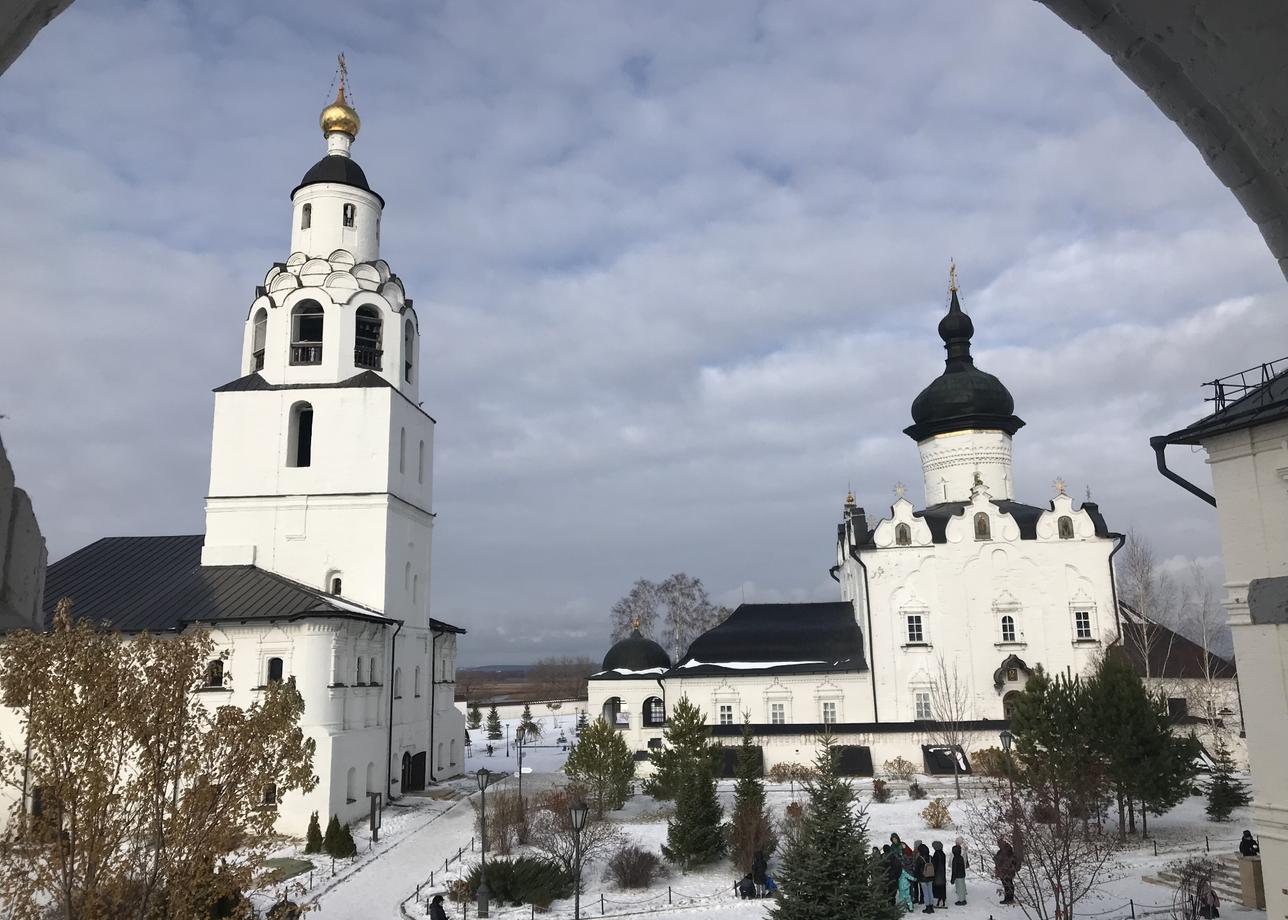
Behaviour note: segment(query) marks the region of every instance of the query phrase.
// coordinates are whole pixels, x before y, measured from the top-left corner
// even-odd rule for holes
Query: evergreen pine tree
[[[662,849],[665,858],[686,868],[707,864],[723,856],[726,850],[726,841],[722,824],[723,812],[716,793],[716,780],[704,759],[695,758],[682,766],[675,793],[675,809],[673,817],[668,820],[667,840]]]
[[[525,741],[530,742],[537,739],[541,736],[541,727],[533,718],[529,704],[525,704],[521,717],[520,726],[524,729],[525,735]]]
[[[576,724],[575,731],[579,736],[588,726],[588,719],[587,714],[584,710],[579,712]]]
[[[319,822],[318,812],[314,811],[311,815],[306,834],[305,854],[311,854],[323,852],[323,837]]]
[[[339,858],[350,858],[356,855],[357,849],[350,828],[347,824],[340,825],[340,832],[338,837],[337,850],[335,855]]]
[[[861,917],[865,920],[895,920],[902,914],[887,891],[883,877],[870,860],[865,816],[857,807],[856,797],[850,783],[837,776],[835,742],[831,735],[821,737],[814,775],[802,782],[809,798],[798,828],[790,837],[776,877],[782,896],[769,915],[777,920],[834,920],[838,918]]]
[[[467,725],[469,729],[476,730],[481,727],[483,717],[478,702],[476,701],[469,706]]]
[[[1248,805],[1251,801],[1251,795],[1246,785],[1234,775],[1234,763],[1230,752],[1223,738],[1218,740],[1215,751],[1214,766],[1206,788],[1207,800],[1206,811],[1209,818],[1215,821],[1228,821],[1234,808]]]
[[[603,817],[605,811],[618,809],[625,803],[635,771],[634,757],[621,733],[600,717],[582,732],[579,742],[571,751],[564,766],[564,773],[586,788],[597,817]]]
[[[503,738],[503,730],[501,721],[496,706],[492,704],[487,717],[487,738],[490,740],[499,740]]]
[[[777,838],[766,807],[766,796],[762,777],[763,765],[759,750],[753,743],[750,719],[745,718],[737,765],[732,821],[729,830],[729,845],[735,868],[740,872],[751,872],[757,852],[761,852],[767,860],[777,847]]]
[[[664,730],[662,747],[650,750],[650,760],[654,767],[653,775],[646,780],[643,791],[659,799],[673,799],[678,793],[681,780],[695,761],[702,759],[712,777],[716,774],[720,751],[719,747],[712,743],[710,729],[706,724],[704,713],[685,696],[681,696],[672,708]]]
[[[322,851],[331,856],[339,856],[341,833],[341,826],[336,815],[333,815],[328,824],[323,841]]]

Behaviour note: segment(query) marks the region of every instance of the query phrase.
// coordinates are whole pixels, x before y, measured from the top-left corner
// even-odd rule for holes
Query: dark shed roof
[[[1283,371],[1264,384],[1251,389],[1243,396],[1227,405],[1222,409],[1164,437],[1164,442],[1170,444],[1200,445],[1204,439],[1228,432],[1240,430],[1288,417],[1288,371]]]
[[[1179,633],[1144,617],[1128,604],[1120,603],[1122,609],[1121,638],[1115,644],[1132,665],[1137,674],[1143,677],[1147,673],[1153,678],[1176,679],[1204,679],[1209,676],[1205,663],[1205,653],[1202,646]],[[1208,651],[1206,655],[1212,678],[1229,679],[1236,677],[1236,662]],[[1146,670],[1146,658],[1150,666]]]
[[[396,622],[382,614],[252,566],[201,566],[202,534],[180,536],[103,538],[48,566],[43,609],[47,623],[62,597],[71,597],[75,617],[104,621],[125,632],[178,630],[191,623],[202,622],[296,619],[307,617],[349,618],[388,623]],[[433,620],[434,628],[454,632],[464,631]]]
[[[789,604],[742,604],[722,623],[695,639],[685,656],[670,673],[687,676],[749,670],[772,673],[801,673],[867,670],[862,633],[855,619],[854,607],[848,602]],[[728,663],[751,664],[752,668],[728,668]]]

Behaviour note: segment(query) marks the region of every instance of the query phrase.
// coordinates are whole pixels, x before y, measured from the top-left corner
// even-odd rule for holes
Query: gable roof
[[[343,618],[390,624],[398,622],[376,611],[253,566],[201,566],[202,535],[103,538],[48,566],[43,606],[46,624],[50,621],[61,597],[73,599],[73,616],[105,622],[124,632],[177,631],[192,623],[268,621],[310,618]],[[460,634],[465,630],[431,620],[431,628]]]
[[[754,671],[760,673],[802,673],[858,671],[867,670],[862,633],[855,619],[853,604],[847,602],[785,604],[742,604],[723,622],[695,639],[684,657],[666,676],[694,676]]]
[[[1114,644],[1127,658],[1138,675],[1143,677],[1148,673],[1151,678],[1174,679],[1204,679],[1209,677],[1205,662],[1210,666],[1211,677],[1218,679],[1233,679],[1238,675],[1235,661],[1210,652],[1205,653],[1201,645],[1179,633],[1141,614],[1128,604],[1120,602],[1121,614],[1121,636]]]

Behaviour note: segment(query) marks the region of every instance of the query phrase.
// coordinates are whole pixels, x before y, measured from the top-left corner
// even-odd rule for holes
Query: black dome
[[[1014,398],[997,377],[976,368],[970,353],[970,343],[974,330],[972,320],[961,308],[956,290],[952,290],[949,313],[940,321],[938,330],[948,353],[944,372],[918,395],[912,405],[911,412],[914,424],[905,429],[906,434],[918,441],[937,434],[974,428],[1001,430],[1012,436],[1025,423],[1014,414]]]
[[[348,185],[375,194],[383,206],[385,200],[370,188],[363,170],[351,157],[329,154],[313,165],[306,173],[300,183],[292,192],[292,196],[302,188],[309,185],[320,183],[334,183]]]
[[[657,643],[642,636],[637,627],[630,636],[614,644],[603,659],[602,670],[606,671],[617,669],[632,671],[641,671],[657,668],[670,669],[671,662],[665,650]]]

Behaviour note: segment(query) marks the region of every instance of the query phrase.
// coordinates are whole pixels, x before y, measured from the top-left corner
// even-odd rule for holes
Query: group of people
[[[763,850],[758,850],[754,855],[752,867],[752,871],[746,874],[735,886],[738,896],[743,899],[751,899],[761,897],[772,897],[778,893],[778,887],[774,880],[768,873],[768,861]]]
[[[966,841],[961,837],[957,837],[949,855],[941,841],[934,841],[928,846],[918,839],[910,846],[904,843],[897,834],[891,834],[890,841],[879,850],[874,846],[872,854],[875,868],[883,869],[888,891],[894,903],[909,912],[921,904],[923,913],[934,913],[936,908],[946,909],[949,883],[953,886],[956,907],[967,904],[967,871],[969,863]],[[1001,904],[1014,904],[1014,878],[1018,868],[1018,861],[1010,843],[1003,839],[994,858],[994,874],[1002,884],[1004,897]]]

